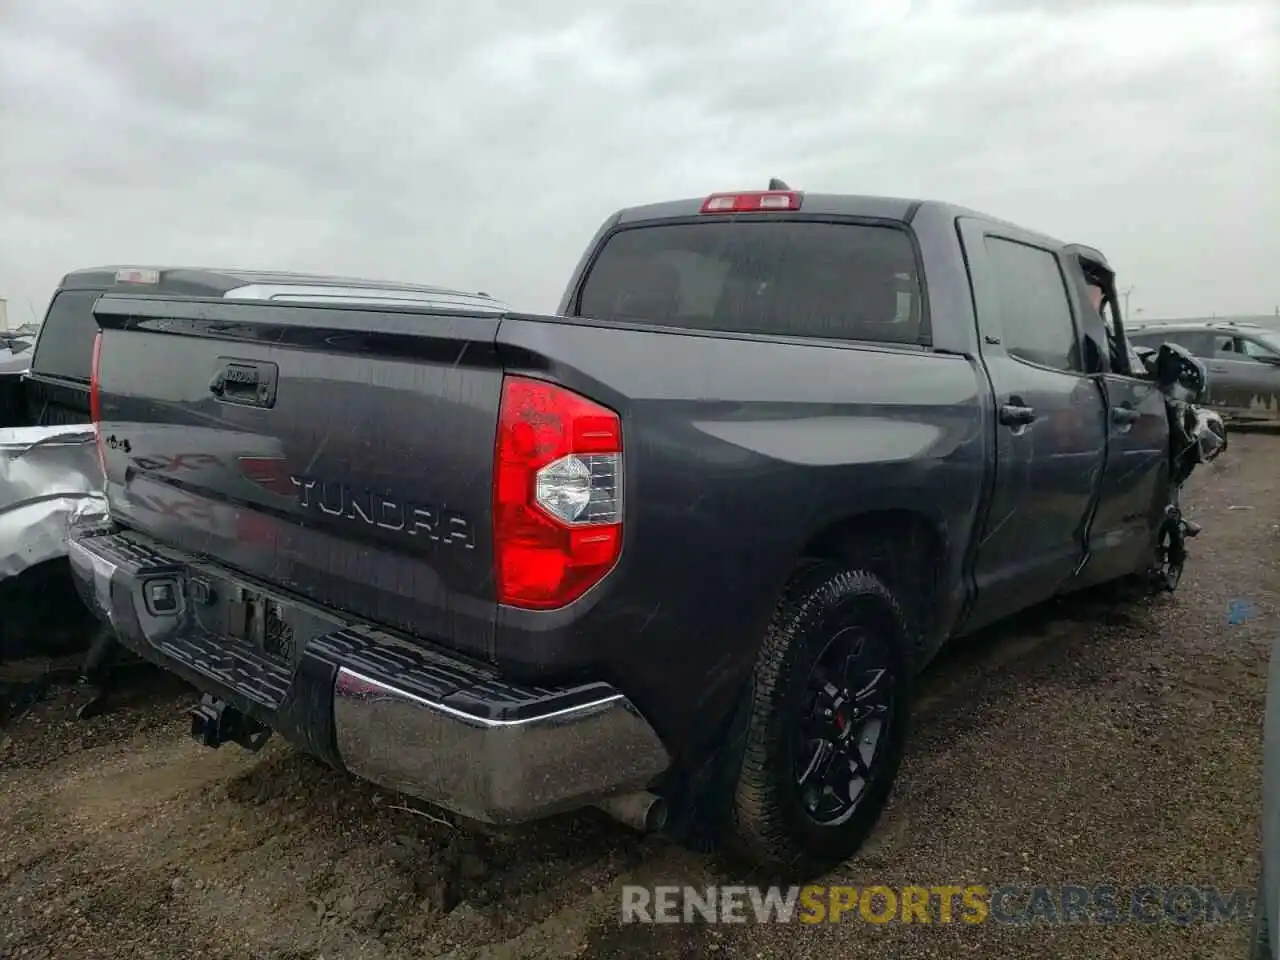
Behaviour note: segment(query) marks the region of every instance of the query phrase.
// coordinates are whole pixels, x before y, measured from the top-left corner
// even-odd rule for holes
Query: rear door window
[[[1212,351],[1203,355],[1221,359],[1243,361],[1254,359],[1269,352],[1265,346],[1242,337],[1228,334],[1211,334],[1207,333],[1202,335],[1207,343],[1211,346]]]
[[[1181,332],[1165,333],[1140,331],[1130,335],[1135,344],[1157,350],[1165,343],[1171,343],[1182,347],[1195,357],[1208,357],[1213,355],[1215,347],[1211,334],[1198,332]]]
[[[1212,356],[1213,348],[1212,336],[1207,332],[1181,332],[1165,338],[1167,340],[1183,347],[1194,356],[1202,358]]]
[[[98,328],[92,312],[93,305],[101,295],[101,291],[62,291],[55,296],[42,326],[31,365],[31,372],[35,374],[88,382],[91,374],[93,344]]]
[[[1138,332],[1139,333],[1128,333],[1127,336],[1130,342],[1137,347],[1144,347],[1157,349],[1162,341],[1160,337]]]
[[[1078,372],[1083,370],[1078,339],[1064,277],[1057,257],[1049,250],[988,235],[985,242],[987,253],[996,272],[998,286],[1000,318],[1005,348],[1009,355],[1039,365],[1063,371]]]
[[[577,314],[586,318],[646,323],[719,332],[767,334],[909,344],[927,341],[920,279],[913,245],[907,231],[896,227],[810,221],[762,220],[671,224],[626,228],[609,237],[588,273],[579,298]]]

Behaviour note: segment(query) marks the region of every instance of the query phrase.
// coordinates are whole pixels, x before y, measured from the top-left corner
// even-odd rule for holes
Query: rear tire
[[[903,755],[908,717],[907,625],[901,607],[886,586],[872,573],[820,563],[804,570],[791,582],[771,619],[754,669],[749,721],[741,766],[733,793],[729,835],[730,850],[755,865],[792,876],[819,874],[854,855],[874,827],[888,799]]]

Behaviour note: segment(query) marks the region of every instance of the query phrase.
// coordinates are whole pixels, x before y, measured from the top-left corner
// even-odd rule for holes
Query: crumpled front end
[[[105,510],[103,473],[97,456],[93,427],[86,425],[0,428],[0,581],[17,575],[32,567],[66,555],[66,533],[68,521],[76,510]]]
[[[1198,406],[1195,411],[1197,428],[1196,432],[1199,461],[1205,463],[1210,462],[1226,450],[1228,443],[1228,431],[1224,419],[1216,412]]]

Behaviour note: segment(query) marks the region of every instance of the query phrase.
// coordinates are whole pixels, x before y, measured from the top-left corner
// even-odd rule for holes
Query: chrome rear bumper
[[[669,754],[650,725],[623,694],[605,683],[543,688],[508,683],[487,666],[465,661],[427,643],[390,635],[368,625],[346,623],[334,614],[181,554],[133,532],[104,532],[100,516],[69,530],[68,551],[80,595],[129,648],[281,734],[295,744],[363,778],[479,821],[517,823],[645,789],[669,767]],[[264,598],[297,639],[295,658],[289,663],[210,627],[228,620],[217,604],[248,595]],[[161,581],[179,598],[173,613],[159,613],[143,597]],[[191,574],[198,561],[199,592],[191,589]]]
[[[428,700],[343,667],[338,670],[333,708],[337,748],[346,768],[359,776],[481,821],[508,822],[530,819],[647,787],[669,764],[668,754],[650,726],[622,694],[605,688],[575,704],[561,706],[552,701],[522,717],[506,719],[483,716]]]

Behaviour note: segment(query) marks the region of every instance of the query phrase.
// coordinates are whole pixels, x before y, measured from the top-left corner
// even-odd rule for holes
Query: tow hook
[[[204,746],[216,749],[225,743],[231,742],[253,752],[260,750],[271,735],[271,729],[237,710],[225,701],[216,698],[209,694],[204,694],[200,702],[189,711],[192,737]]]

